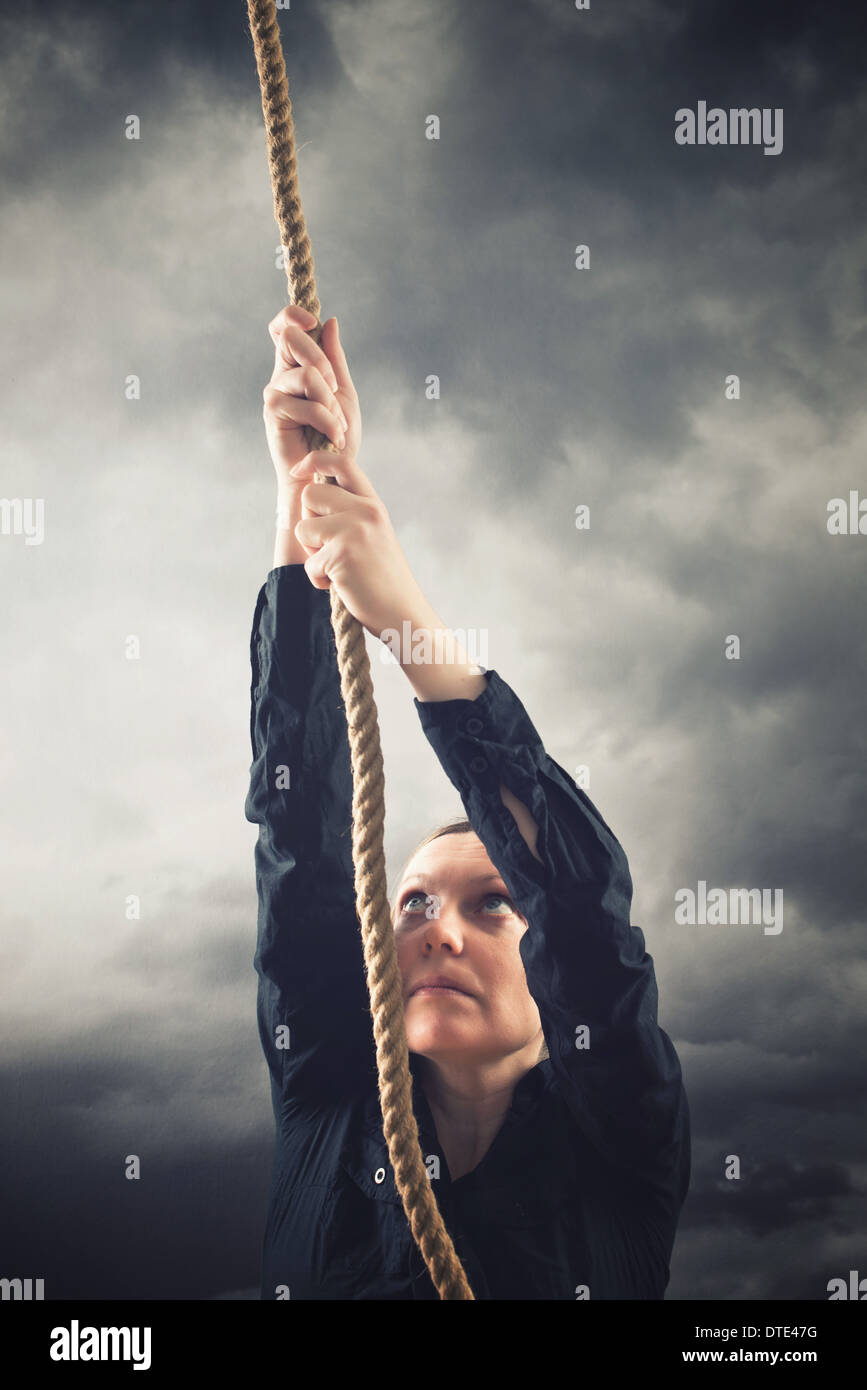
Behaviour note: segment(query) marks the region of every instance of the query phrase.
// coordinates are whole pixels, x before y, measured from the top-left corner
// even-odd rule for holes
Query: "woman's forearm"
[[[470,660],[464,647],[429,605],[425,604],[411,616],[396,623],[392,630],[398,634],[398,642],[390,644],[419,701],[441,701],[459,698],[472,700],[477,698],[487,686],[486,678],[477,665]]]

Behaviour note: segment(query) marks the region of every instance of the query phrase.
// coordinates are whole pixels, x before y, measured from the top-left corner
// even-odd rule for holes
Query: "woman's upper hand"
[[[308,331],[317,324],[316,318],[298,305],[286,305],[267,326],[276,348],[273,375],[263,391],[263,417],[268,445],[277,476],[279,493],[290,500],[304,485],[290,475],[290,469],[307,455],[308,447],[305,426],[313,426],[353,457],[357,455],[361,441],[361,417],[358,399],[340,341],[336,318],[327,319],[322,328],[318,345]],[[329,468],[324,470],[326,476],[333,473]]]

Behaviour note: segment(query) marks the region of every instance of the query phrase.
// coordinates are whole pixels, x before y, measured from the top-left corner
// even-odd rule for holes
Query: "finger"
[[[271,376],[270,386],[289,395],[319,402],[327,406],[340,420],[345,431],[349,428],[347,419],[339,400],[321,374],[316,368],[306,365],[302,367],[285,368]]]
[[[337,449],[344,447],[345,435],[341,422],[330,408],[322,403],[286,393],[269,384],[263,389],[263,398],[268,415],[272,424],[299,427],[310,426],[332,439]]]
[[[328,542],[344,529],[345,521],[337,515],[313,515],[305,517],[296,524],[294,531],[295,537],[302,546],[312,554],[326,547]]]
[[[275,342],[285,328],[291,324],[295,324],[307,333],[313,330],[318,326],[318,319],[309,311],[296,304],[290,303],[282,308],[268,324],[268,331]]]
[[[326,589],[330,587],[331,581],[325,570],[328,560],[328,546],[323,546],[305,561],[304,568],[312,584],[318,589]]]
[[[288,366],[308,364],[318,369],[333,390],[337,391],[339,386],[335,372],[326,354],[320,345],[313,337],[297,324],[290,322],[280,332],[275,341],[275,370]]]
[[[294,324],[302,329],[302,331],[308,332],[317,326],[318,321],[312,313],[296,304],[288,304],[268,323],[268,330],[273,342],[277,346],[281,335],[290,324]]]
[[[337,379],[328,357],[308,331],[318,325],[318,319],[299,305],[290,304],[280,311],[268,325],[269,332],[275,344],[275,370],[282,365],[297,365],[306,360],[317,366],[334,391],[338,389]]]
[[[278,331],[289,322],[293,321],[298,323],[306,330],[313,328],[318,321],[313,313],[297,303],[290,302],[277,313],[268,325],[270,332]]]
[[[326,449],[317,449],[310,451],[290,472],[294,478],[310,477],[311,481],[316,473],[329,477],[334,476],[340,486],[350,493],[369,498],[378,496],[365,472],[351,455],[330,452]]]
[[[302,502],[304,518],[333,516],[360,508],[366,508],[374,498],[364,498],[337,484],[325,482],[321,483],[310,482],[306,485],[300,495]]]
[[[317,324],[311,334],[300,326],[290,322],[284,328],[277,344],[278,353],[291,362],[308,363],[317,369],[334,392],[338,392],[339,384],[333,366],[321,345],[321,329]]]
[[[347,390],[353,397],[356,393],[342,344],[340,340],[339,327],[335,316],[326,321],[323,326],[320,341],[333,367],[338,383],[338,389]]]

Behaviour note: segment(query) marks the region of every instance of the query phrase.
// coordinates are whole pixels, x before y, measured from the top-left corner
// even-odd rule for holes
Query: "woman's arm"
[[[630,922],[632,884],[626,854],[592,802],[546,750],[520,699],[495,670],[487,671],[487,689],[472,701],[415,702],[422,727],[442,766],[461,796],[465,812],[528,925],[519,945],[529,989],[539,1009],[551,1061],[569,1111],[625,1207],[652,1228],[654,1243],[665,1261],[689,1180],[689,1117],[678,1058],[668,1035],[658,1026],[656,975],[641,930]],[[527,812],[527,825],[522,827],[504,790]]]
[[[259,976],[258,1009],[260,1036],[271,1074],[273,1099],[278,1118],[325,1107],[338,1091],[357,1090],[365,1077],[375,1086],[375,1060],[362,948],[356,915],[351,839],[352,784],[348,741],[328,595],[311,587],[302,565],[306,555],[279,512],[284,507],[299,521],[302,514],[301,488],[289,471],[306,449],[302,421],[346,440],[335,412],[331,380],[342,394],[351,444],[360,439],[360,417],[343,359],[343,389],[326,352],[306,336],[303,311],[291,305],[269,325],[276,347],[275,371],[265,393],[265,426],[278,479],[278,527],[275,564],[258,594],[250,643],[252,764],[244,815],[260,829],[254,852],[259,909],[255,966]],[[334,352],[334,320],[324,326],[321,341]]]
[[[351,838],[352,781],[345,712],[342,702],[328,595],[312,590],[301,566],[291,565],[271,570],[258,595],[251,639],[251,763],[245,817],[260,828],[254,851],[258,906],[257,942],[254,963],[259,976],[258,1009],[260,1038],[270,1070],[275,1104],[320,1108],[339,1091],[356,1089],[366,1068],[375,1083],[375,1065],[363,953],[356,915]]]

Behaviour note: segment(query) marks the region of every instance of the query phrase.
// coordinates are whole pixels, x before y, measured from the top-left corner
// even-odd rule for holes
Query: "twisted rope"
[[[414,1112],[402,988],[388,903],[383,840],[385,792],[378,723],[363,626],[348,612],[332,584],[330,588],[331,617],[348,728],[353,785],[352,842],[356,895],[373,1021],[383,1128],[397,1187],[413,1236],[442,1300],[473,1300],[473,1294],[439,1210],[423,1160]],[[320,318],[320,303],[316,292],[313,259],[299,196],[293,118],[274,0],[246,0],[259,78],[275,213],[284,252],[290,300]],[[333,443],[312,427],[306,428],[310,448],[335,452]],[[318,344],[322,326],[319,322],[309,333]],[[336,482],[335,478],[316,473],[316,481]]]

